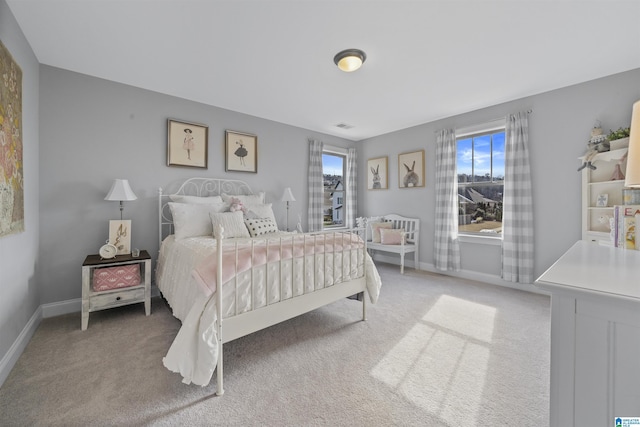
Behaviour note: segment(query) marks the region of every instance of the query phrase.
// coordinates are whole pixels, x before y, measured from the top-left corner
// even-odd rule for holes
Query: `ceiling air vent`
[[[353,128],[355,126],[345,123],[339,123],[335,125],[335,126],[342,129],[346,129],[345,130]]]

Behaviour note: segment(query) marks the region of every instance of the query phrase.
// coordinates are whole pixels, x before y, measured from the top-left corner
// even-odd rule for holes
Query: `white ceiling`
[[[294,0],[286,1],[252,0],[212,1],[176,0],[6,0],[41,64],[46,64],[352,140],[359,140],[508,101],[640,67],[640,0],[516,0],[366,1]],[[355,73],[343,73],[334,66],[333,55],[346,48],[362,48],[369,56],[363,67]],[[354,126],[346,131],[335,126],[339,122]]]

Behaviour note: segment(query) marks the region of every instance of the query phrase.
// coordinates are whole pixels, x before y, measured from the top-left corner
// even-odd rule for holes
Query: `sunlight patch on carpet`
[[[424,321],[470,338],[489,343],[492,341],[496,311],[497,308],[446,295],[442,295],[437,302],[426,314],[423,318]]]
[[[490,356],[496,309],[489,306],[446,295],[442,295],[420,322],[413,326],[371,371],[372,376],[399,392],[415,405],[451,424],[473,425],[480,408]]]

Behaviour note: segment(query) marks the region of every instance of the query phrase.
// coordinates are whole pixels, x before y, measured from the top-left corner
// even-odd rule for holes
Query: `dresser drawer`
[[[143,286],[138,288],[130,289],[124,289],[120,291],[90,296],[89,311],[93,311],[129,304],[136,302],[145,302],[145,290]]]

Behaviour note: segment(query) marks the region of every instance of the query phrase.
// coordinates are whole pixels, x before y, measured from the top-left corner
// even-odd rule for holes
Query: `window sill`
[[[486,244],[484,245],[502,246],[502,238],[500,237],[483,236],[479,235],[459,234],[458,237],[459,242],[463,243]]]
[[[350,228],[340,225],[342,226],[335,226],[327,227],[323,227],[323,231],[329,232],[334,231],[342,231],[347,230]]]

